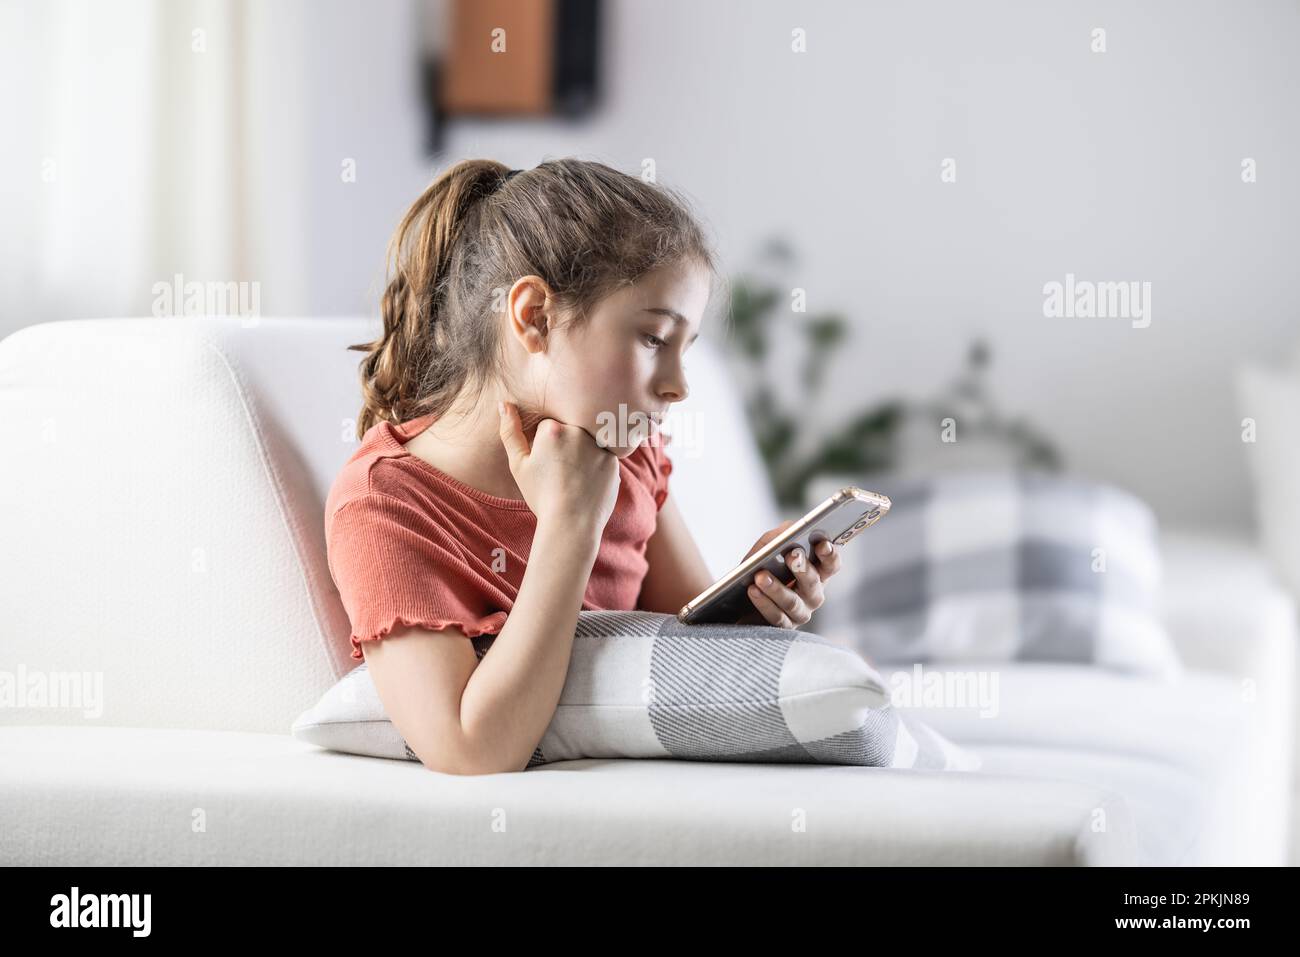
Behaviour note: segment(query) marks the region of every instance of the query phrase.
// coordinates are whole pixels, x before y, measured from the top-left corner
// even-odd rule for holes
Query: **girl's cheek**
[[[593,370],[602,389],[623,392],[647,378],[653,372],[653,360],[647,360],[634,354],[611,357],[610,361]]]
[[[610,412],[617,412],[619,402],[627,403],[629,396],[638,396],[645,392],[645,384],[653,378],[655,366],[653,353],[642,346],[640,352],[623,349],[611,349],[605,352],[602,357],[589,356],[587,362],[580,367],[579,391],[602,408],[607,407]]]

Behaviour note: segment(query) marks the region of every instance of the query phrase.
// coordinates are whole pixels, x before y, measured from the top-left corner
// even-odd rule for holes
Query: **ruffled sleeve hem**
[[[365,641],[377,641],[387,636],[394,630],[406,627],[419,627],[434,631],[439,631],[453,626],[459,628],[468,639],[486,634],[497,634],[508,618],[508,612],[501,611],[476,619],[450,618],[418,618],[411,620],[398,616],[391,619],[384,625],[363,635],[353,633],[350,637],[351,659],[364,660],[360,644]]]

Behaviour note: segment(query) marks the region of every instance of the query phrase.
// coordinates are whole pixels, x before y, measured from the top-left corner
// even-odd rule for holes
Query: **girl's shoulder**
[[[409,454],[404,448],[402,434],[388,421],[380,421],[366,431],[356,448],[337,474],[327,495],[325,509],[327,520],[344,506],[358,499],[378,492],[392,494],[400,491],[401,480],[395,488],[392,482],[387,480],[388,470],[379,470],[385,477],[384,488],[377,488],[374,478],[377,466],[389,459]]]

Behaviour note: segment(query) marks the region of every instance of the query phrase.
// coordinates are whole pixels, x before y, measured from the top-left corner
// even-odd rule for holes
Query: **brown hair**
[[[389,245],[387,285],[380,301],[384,332],[378,341],[348,347],[368,353],[359,365],[364,401],[356,427],[358,438],[380,420],[398,423],[432,413],[443,414],[468,382],[473,397],[506,371],[500,346],[501,323],[492,321],[494,298],[525,274],[541,276],[555,293],[557,312],[580,324],[598,301],[656,268],[695,260],[717,277],[717,262],[702,230],[677,192],[593,161],[564,158],[547,161],[507,179],[508,167],[490,160],[464,160],[441,173],[404,215]],[[525,429],[530,422],[520,407]]]

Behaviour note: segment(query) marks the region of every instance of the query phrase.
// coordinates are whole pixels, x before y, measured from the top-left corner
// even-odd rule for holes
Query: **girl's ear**
[[[508,332],[520,341],[530,353],[545,351],[551,325],[547,303],[553,303],[546,282],[537,276],[525,276],[515,282],[507,297]]]

